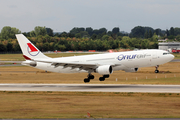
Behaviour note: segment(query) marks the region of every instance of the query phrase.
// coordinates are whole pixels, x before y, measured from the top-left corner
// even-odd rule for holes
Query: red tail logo
[[[29,52],[37,52],[38,51],[31,43],[27,43],[27,44],[31,51]]]
[[[31,43],[27,43],[28,47],[27,48],[28,53],[32,56],[36,56],[41,52],[39,51],[38,50],[38,49],[34,47]]]

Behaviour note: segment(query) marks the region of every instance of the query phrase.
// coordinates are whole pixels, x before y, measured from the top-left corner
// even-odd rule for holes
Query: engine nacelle
[[[107,65],[101,65],[103,66],[99,66],[96,70],[96,72],[102,75],[107,75],[112,73],[113,72],[112,67],[113,66]]]
[[[124,69],[125,72],[137,72],[138,70],[138,68],[127,68],[129,69]]]

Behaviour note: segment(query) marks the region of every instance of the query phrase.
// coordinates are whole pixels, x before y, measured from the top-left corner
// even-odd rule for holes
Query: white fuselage
[[[103,65],[101,64],[108,65],[114,64],[114,66],[112,66],[113,70],[113,71],[120,70],[125,70],[131,68],[147,67],[160,65],[171,61],[174,57],[173,55],[168,53],[167,51],[159,50],[140,50],[138,51],[119,52],[100,54],[87,55],[79,56],[66,57],[56,58],[50,58],[51,60],[61,62],[65,61],[68,62],[77,62],[81,63],[81,62],[85,63],[87,62],[94,63],[98,65]],[[62,66],[55,67],[50,63],[41,62],[37,62],[37,64],[35,68],[42,69],[47,71],[63,73],[70,73],[85,72],[89,72],[85,70],[82,70],[79,68],[72,69],[72,67],[66,67],[66,68]]]

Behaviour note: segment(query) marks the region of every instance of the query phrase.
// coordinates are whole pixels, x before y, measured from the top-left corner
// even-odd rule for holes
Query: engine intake
[[[112,74],[111,73],[113,72],[112,67],[113,66],[107,65],[102,65],[104,66],[99,66],[96,70],[96,72],[102,75]]]

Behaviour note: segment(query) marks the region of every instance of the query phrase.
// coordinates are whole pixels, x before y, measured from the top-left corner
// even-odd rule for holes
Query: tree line
[[[158,39],[163,39],[167,38],[171,40],[175,40],[180,41],[180,28],[174,28],[172,27],[168,30],[154,29],[150,27],[146,27],[138,26],[134,27],[131,31],[131,33],[124,32],[120,32],[120,28],[118,27],[114,27],[111,32],[110,30],[109,32],[106,28],[94,29],[90,28],[92,27],[82,28],[84,27],[80,28],[75,27],[68,32],[56,33],[55,34],[51,28],[42,27],[40,26],[36,26],[33,31],[21,33],[23,34],[34,44],[42,51],[56,51],[54,50],[63,51],[67,51],[71,50],[75,51],[92,50],[105,51],[103,50],[114,49],[124,48],[133,49],[135,48],[140,49],[157,49],[158,47]],[[20,48],[14,34],[18,34],[22,32],[19,29],[8,26],[6,26],[2,28],[0,35],[0,52],[20,51]]]

